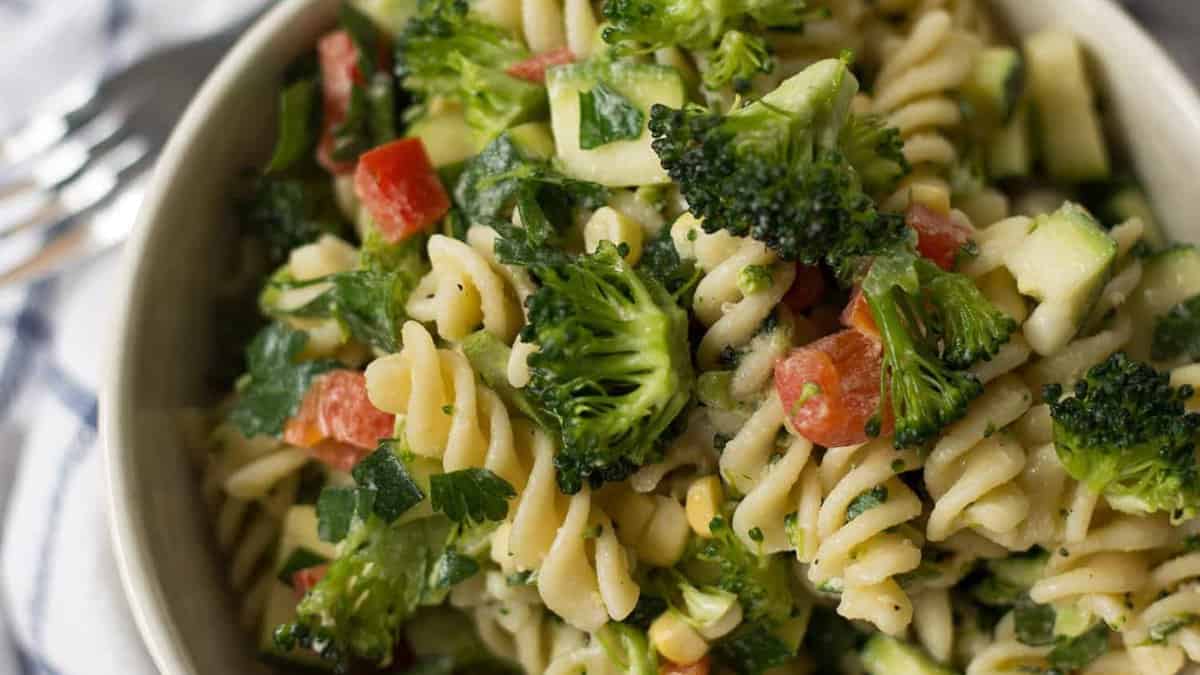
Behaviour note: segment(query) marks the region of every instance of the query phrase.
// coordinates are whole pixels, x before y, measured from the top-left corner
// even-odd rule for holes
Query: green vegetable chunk
[[[342,545],[342,553],[329,567],[326,576],[313,587],[299,603],[295,622],[278,627],[274,636],[278,646],[284,653],[299,646],[314,650],[325,660],[344,666],[359,659],[385,666],[390,663],[404,622],[414,613],[426,590],[429,574],[443,547],[449,526],[445,519],[437,517],[390,525],[375,517],[359,522]]]
[[[852,266],[859,257],[881,251],[904,239],[907,231],[900,215],[879,213],[866,190],[890,183],[906,170],[894,130],[887,130],[874,118],[850,118],[849,105],[859,85],[844,61],[832,59],[819,62],[790,78],[760,100],[723,115],[692,104],[676,110],[660,105],[652,108],[650,126],[654,138],[653,147],[665,169],[679,185],[692,213],[702,220],[706,232],[725,230],[737,236],[748,235],[772,247],[783,259],[813,264],[825,261],[840,270]]]
[[[281,434],[286,421],[296,413],[313,379],[322,373],[337,368],[339,363],[329,360],[296,362],[308,339],[307,334],[277,322],[271,324],[258,333],[246,350],[247,378],[229,415],[229,421],[247,438],[259,435],[274,436]]]
[[[326,178],[307,179],[267,176],[256,179],[248,197],[241,205],[241,216],[247,230],[259,237],[266,245],[268,261],[274,266],[286,261],[292,249],[314,241],[326,233],[340,235],[347,230],[337,206],[330,181]]]
[[[864,667],[869,675],[955,675],[954,671],[939,664],[917,646],[880,633],[872,636],[867,642],[861,654]]]
[[[1151,355],[1155,362],[1183,357],[1190,361],[1200,360],[1200,295],[1196,295],[1176,305],[1158,319],[1155,325],[1151,350]]]
[[[596,633],[596,638],[613,664],[623,673],[631,675],[654,675],[658,673],[657,653],[650,645],[645,633],[637,628],[628,624],[609,622]]]
[[[317,105],[319,88],[315,78],[300,79],[289,86],[280,95],[279,126],[275,145],[272,156],[265,170],[269,174],[280,173],[290,168],[313,148],[316,136]]]
[[[1074,387],[1073,396],[1065,396],[1061,385],[1047,385],[1044,398],[1050,405],[1057,455],[1068,473],[1108,499],[1109,503],[1119,510],[1138,513],[1169,512],[1176,521],[1194,517],[1200,504],[1200,480],[1195,453],[1197,434],[1200,430],[1200,414],[1186,412],[1185,403],[1193,394],[1191,386],[1171,387],[1168,375],[1118,352],[1093,368]]]
[[[530,241],[530,230],[497,224],[503,235],[496,245],[497,256],[506,263],[528,266],[542,282],[541,288],[528,299],[528,323],[522,332],[522,339],[540,348],[528,358],[532,379],[525,391],[556,427],[562,446],[555,459],[560,487],[567,493],[576,493],[586,481],[596,484],[625,477],[652,456],[661,437],[689,401],[693,380],[686,314],[657,282],[643,277],[627,265],[617,247],[603,241],[595,254],[573,257],[555,249],[540,248]]]
[[[1060,640],[1047,656],[1052,667],[1059,672],[1070,672],[1083,668],[1108,651],[1110,630],[1102,621],[1079,636],[1065,640]]]

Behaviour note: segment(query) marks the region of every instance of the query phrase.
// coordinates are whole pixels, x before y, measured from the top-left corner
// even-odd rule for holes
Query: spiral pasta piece
[[[725,447],[720,460],[721,472],[726,481],[745,496],[739,503],[732,517],[733,530],[746,546],[770,554],[797,548],[788,536],[787,522],[790,517],[797,531],[805,533],[798,555],[801,560],[810,560],[815,552],[816,515],[821,496],[821,488],[815,465],[809,462],[814,445],[806,439],[786,432],[784,409],[778,394],[773,391]],[[786,434],[786,443],[782,448],[776,443],[781,434]],[[776,454],[781,451],[783,455],[772,461]]]
[[[426,329],[414,321],[402,327],[403,351],[378,359],[367,368],[367,387],[372,403],[380,409],[403,417],[406,440],[413,453],[440,460],[446,471],[483,467],[506,479],[518,493],[517,504],[493,540],[493,558],[506,569],[537,570],[538,590],[544,605],[575,627],[592,632],[610,619],[621,620],[635,607],[640,591],[630,575],[631,561],[623,545],[618,541],[610,518],[595,504],[587,488],[568,499],[558,492],[553,461],[555,446],[545,434],[525,424],[514,425],[498,395],[479,383],[464,355],[437,347]]]
[[[523,321],[520,299],[511,282],[495,261],[492,244],[496,233],[488,228],[476,226],[468,234],[468,243],[436,233],[431,237],[427,247],[432,269],[419,283],[407,302],[406,311],[415,320],[436,324],[439,335],[451,341],[461,341],[480,326],[510,345]]]
[[[217,545],[229,559],[228,580],[232,589],[240,595],[240,622],[247,627],[257,626],[275,579],[273,562],[276,545],[286,515],[295,502],[300,480],[300,470],[310,461],[307,450],[289,447],[272,438],[259,436],[248,440],[233,429],[223,426],[214,431],[215,447],[205,459],[202,482],[202,491],[213,518]]]
[[[762,323],[778,305],[794,281],[796,272],[794,265],[782,262],[762,243],[752,239],[735,237],[726,232],[704,233],[697,219],[685,214],[672,225],[672,237],[682,256],[695,258],[705,274],[697,286],[694,298],[694,313],[707,329],[697,350],[697,361],[703,370],[717,367],[722,349],[742,347],[750,342]],[[743,269],[752,264],[771,268],[771,279],[768,288],[747,294],[739,287],[738,278]]]
[[[921,561],[920,543],[903,530],[895,529],[919,516],[922,510],[920,498],[897,477],[899,472],[921,468],[924,460],[913,450],[896,450],[887,439],[827,452],[820,468],[826,494],[818,515],[819,548],[809,571],[809,579],[817,585],[841,578],[842,594],[838,612],[846,618],[867,620],[888,634],[900,634],[913,619],[913,603],[893,577],[917,569]],[[849,512],[852,502],[868,491],[877,491],[885,498],[880,504],[854,515]]]
[[[1141,599],[1138,614],[1124,635],[1129,655],[1142,675],[1166,675],[1178,672],[1187,662],[1200,663],[1200,627],[1193,625],[1193,618],[1200,613],[1200,552],[1184,552],[1157,565],[1150,573],[1145,586],[1140,593]]]
[[[1064,544],[1049,560],[1043,577],[1030,588],[1030,598],[1041,604],[1070,603],[1101,618],[1110,626],[1120,631],[1129,620],[1131,612],[1124,598],[1125,594],[1138,592],[1146,582],[1149,563],[1145,551],[1166,545],[1171,529],[1164,518],[1118,515],[1105,525],[1093,529],[1082,541]]]
[[[966,417],[949,427],[926,460],[924,478],[935,505],[927,522],[927,535],[930,541],[943,541],[963,527],[972,527],[985,536],[1010,532],[1024,521],[1029,512],[1029,500],[1015,479],[1024,469],[1026,452],[1015,439],[1006,433],[996,433],[1015,421],[1028,410],[1033,400],[1032,392],[1016,375],[1006,375],[990,385],[984,393],[969,406]]]
[[[935,193],[937,197],[920,197],[921,202],[949,210],[950,189],[945,177],[946,171],[958,162],[958,151],[948,136],[963,122],[958,102],[950,94],[969,76],[976,54],[981,46],[978,37],[955,27],[953,19],[948,12],[938,9],[925,13],[916,20],[904,42],[885,59],[875,87],[873,110],[886,116],[890,124],[898,129],[904,141],[903,153],[915,170],[886,205],[893,210],[902,210],[921,185]]]

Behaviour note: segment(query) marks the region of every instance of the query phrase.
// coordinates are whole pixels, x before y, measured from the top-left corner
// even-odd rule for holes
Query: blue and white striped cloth
[[[110,542],[105,479],[97,436],[97,391],[112,329],[119,256],[109,255],[56,278],[24,289],[0,289],[0,499],[5,515],[1,526],[0,580],[3,592],[0,616],[0,674],[78,675],[102,673],[150,675],[156,672],[143,646],[123,595]],[[111,70],[154,47],[227,28],[266,2],[261,0],[0,0],[0,133],[11,127],[66,82]]]

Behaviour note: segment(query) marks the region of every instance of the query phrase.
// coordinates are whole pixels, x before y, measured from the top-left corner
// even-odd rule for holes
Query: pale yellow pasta
[[[490,247],[483,243],[467,243],[442,235],[434,234],[427,245],[432,270],[418,283],[406,306],[407,314],[416,320],[436,324],[439,335],[446,339],[460,341],[481,327],[507,343],[512,341],[524,318],[517,294],[489,259],[492,255]]]
[[[612,518],[617,530],[618,539],[631,550],[637,553],[638,560],[653,566],[668,567],[676,563],[683,556],[690,534],[690,528],[683,505],[671,496],[639,493],[622,484],[609,484],[596,493],[596,500]]]
[[[717,453],[713,445],[713,439],[715,432],[706,409],[698,408],[689,413],[687,429],[668,445],[661,460],[644,465],[630,477],[629,483],[635,492],[648,493],[656,490],[666,477],[673,472],[684,470],[693,475],[705,475],[713,472],[717,465]]]
[[[624,256],[625,261],[631,265],[636,265],[641,256],[644,235],[642,225],[613,207],[605,206],[595,211],[584,226],[584,237],[585,247],[588,252],[594,252],[603,240],[618,245],[628,246],[628,251]]]
[[[820,508],[818,519],[819,549],[808,573],[809,579],[818,585],[840,579],[842,590],[838,611],[843,617],[868,621],[884,632],[895,634],[902,632],[912,620],[912,603],[894,577],[917,568],[921,561],[920,543],[896,527],[917,517],[922,511],[920,498],[897,477],[898,472],[922,468],[922,458],[914,451],[893,449],[890,439],[871,442],[857,447],[841,448],[827,452],[821,464],[821,475],[826,497]],[[886,501],[847,521],[849,505],[863,493],[881,487],[886,490]]]
[[[791,286],[796,274],[794,265],[779,262],[773,252],[756,240],[734,237],[723,231],[711,234],[705,233],[694,218],[683,216],[672,227],[672,236],[681,255],[695,258],[705,275],[696,287],[693,309],[698,320],[709,328],[697,348],[697,360],[702,370],[715,368],[722,349],[743,347],[752,339],[762,323],[771,313]],[[769,287],[754,293],[746,294],[739,288],[738,279],[743,269],[752,265],[770,267],[771,279]]]
[[[599,33],[597,19],[590,0],[564,0],[564,28],[566,45],[574,57],[580,60],[584,60],[592,56],[598,47]]]
[[[950,14],[940,9],[923,14],[913,25],[903,44],[891,54],[886,56],[875,86],[873,106],[876,112],[886,115],[890,124],[898,129],[904,141],[904,156],[915,169],[885,206],[899,211],[918,196],[912,186],[923,183],[941,194],[937,198],[924,197],[919,200],[927,205],[948,210],[951,189],[945,179],[945,172],[958,162],[958,150],[945,134],[963,122],[959,104],[948,93],[958,88],[970,72],[981,44],[978,37],[956,27]]]
[[[977,279],[997,269],[1004,267],[1004,259],[1008,251],[1020,244],[1028,234],[1033,224],[1029,218],[1024,216],[1014,216],[1000,221],[976,231],[973,238],[977,248],[977,254],[965,260],[960,270],[966,276]]]
[[[930,589],[916,594],[912,599],[914,608],[913,625],[919,642],[933,658],[942,663],[949,663],[954,647],[954,621],[949,592],[945,589]]]
[[[521,0],[521,24],[526,43],[535,54],[562,48],[567,46],[567,33],[564,16],[564,10],[561,0]]]
[[[1025,369],[1023,374],[1030,385],[1039,396],[1042,388],[1045,384],[1057,383],[1068,387],[1092,367],[1100,363],[1127,344],[1132,334],[1132,321],[1126,312],[1117,312],[1108,327],[1091,336],[1074,340],[1068,347],[1039,360]]]
[[[785,432],[783,407],[777,394],[773,391],[733,439],[728,442],[721,456],[720,467],[724,479],[745,496],[735,510],[732,521],[733,530],[747,547],[773,553],[796,549],[787,534],[785,522],[789,515],[796,513],[802,501],[812,502],[814,487],[819,498],[819,484],[812,478],[801,481],[801,475],[808,466],[813,447],[811,442],[799,436],[787,434],[786,446],[777,447],[777,438],[781,432]],[[776,451],[782,451],[782,456],[772,462]]]
[[[950,426],[927,458],[924,475],[934,506],[927,523],[927,536],[932,541],[942,541],[963,527],[973,527],[981,534],[990,538],[1011,532],[1024,521],[1029,512],[1029,500],[1018,482],[1014,480],[1024,469],[1026,452],[1014,438],[1000,430],[1017,420],[1031,405],[1033,398],[1029,388],[1015,375],[1007,375],[990,385],[982,396],[971,403],[965,418]]]

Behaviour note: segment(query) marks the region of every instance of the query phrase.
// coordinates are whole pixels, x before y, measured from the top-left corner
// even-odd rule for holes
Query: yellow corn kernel
[[[640,539],[638,549],[639,557],[649,564],[662,567],[671,567],[682,558],[689,538],[689,523],[683,506],[673,498],[660,495],[654,496],[655,508],[653,515]]]
[[[675,610],[668,610],[652,623],[649,630],[649,637],[652,645],[663,657],[677,664],[690,664],[699,661],[708,652],[708,644]]]
[[[686,498],[686,508],[687,520],[694,532],[703,537],[712,537],[709,525],[713,518],[717,516],[721,505],[724,500],[724,491],[719,477],[715,475],[710,475],[698,479],[689,486]]]
[[[588,252],[594,252],[602,241],[609,241],[618,245],[623,243],[628,245],[629,250],[624,259],[630,264],[636,264],[640,258],[643,241],[643,234],[641,225],[614,208],[606,206],[596,210],[584,227],[585,246]]]

